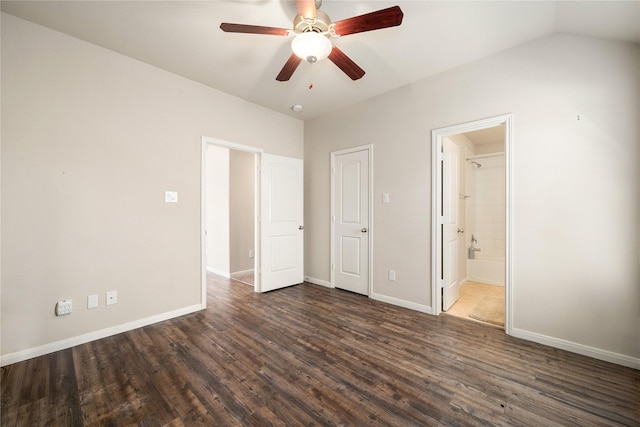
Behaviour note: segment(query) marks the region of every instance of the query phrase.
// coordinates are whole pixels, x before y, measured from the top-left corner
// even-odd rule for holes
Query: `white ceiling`
[[[289,82],[277,82],[275,78],[290,54],[290,38],[277,36],[225,33],[218,28],[221,22],[240,23],[290,28],[297,9],[294,2],[277,0],[233,1],[3,1],[0,6],[3,11],[104,47],[274,110],[305,120],[378,95],[393,89],[531,40],[560,32],[640,43],[640,1],[614,2],[479,1],[463,2],[441,1],[371,1],[325,0],[321,8],[334,21],[396,5],[402,8],[405,17],[401,26],[331,40],[367,72],[361,80],[352,81],[327,59],[311,65],[303,61]],[[293,112],[290,107],[295,104],[303,105],[302,113]]]

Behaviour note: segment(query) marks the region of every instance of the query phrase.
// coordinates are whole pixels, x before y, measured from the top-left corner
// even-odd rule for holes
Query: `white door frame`
[[[442,237],[439,226],[441,217],[438,213],[442,210],[441,201],[441,153],[442,141],[444,137],[477,130],[484,129],[501,125],[505,125],[505,241],[505,332],[511,336],[513,327],[512,298],[513,293],[512,284],[512,235],[511,231],[512,219],[512,190],[513,186],[512,175],[512,113],[433,130],[431,135],[432,151],[432,257],[431,265],[432,273],[432,313],[438,316],[442,311],[441,281],[438,277],[441,269],[442,262],[440,250],[442,243]]]
[[[367,296],[371,297],[373,281],[372,263],[373,255],[373,237],[374,233],[373,226],[373,208],[372,204],[373,198],[373,144],[369,144],[331,152],[331,192],[330,196],[331,200],[331,231],[330,246],[331,250],[330,255],[330,287],[335,289],[334,258],[335,207],[334,204],[334,194],[335,176],[334,172],[335,158],[340,155],[347,154],[359,151],[367,151],[368,155],[369,171],[368,177],[369,183],[368,200],[369,198],[368,221],[369,225],[368,230],[368,249],[367,253],[368,261],[368,275]]]
[[[263,149],[239,144],[205,136],[202,136],[201,159],[201,236],[201,305],[203,309],[206,308],[207,299],[206,242],[206,156],[208,144],[214,145],[226,148],[255,154],[254,185],[254,279],[255,277],[254,291],[259,293],[260,287],[260,226],[259,222],[260,200],[260,177],[258,172],[263,151]]]

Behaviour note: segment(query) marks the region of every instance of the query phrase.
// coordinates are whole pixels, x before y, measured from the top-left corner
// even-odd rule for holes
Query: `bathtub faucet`
[[[482,249],[474,247],[474,243],[477,243],[477,240],[473,234],[471,236],[471,245],[468,249],[468,259],[475,259],[475,253],[479,251]]]
[[[481,251],[481,249],[480,248],[476,248],[472,246],[468,248],[468,259],[475,259],[475,253]]]

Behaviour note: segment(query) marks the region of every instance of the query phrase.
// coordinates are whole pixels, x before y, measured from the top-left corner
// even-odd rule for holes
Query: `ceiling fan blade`
[[[331,52],[328,57],[331,61],[353,80],[357,80],[363,77],[366,72],[361,68],[345,54],[338,48],[334,46]]]
[[[315,0],[296,0],[296,4],[298,12],[298,14],[304,18],[310,19],[314,19],[316,16],[316,11]]]
[[[389,8],[380,10],[335,22],[335,30],[336,34],[342,36],[385,28],[396,26],[402,24],[403,13],[399,6],[394,6]]]
[[[291,54],[291,55],[279,73],[276,78],[277,81],[288,81],[291,77],[301,62],[303,60],[295,54]]]
[[[289,36],[289,31],[288,29],[272,27],[251,25],[243,24],[225,23],[221,23],[220,27],[223,31],[227,32],[240,33],[261,34],[283,36]]]

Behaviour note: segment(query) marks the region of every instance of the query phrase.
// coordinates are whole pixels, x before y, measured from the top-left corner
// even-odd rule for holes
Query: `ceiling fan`
[[[293,22],[293,29],[230,23],[221,23],[220,28],[226,32],[259,34],[283,36],[293,36],[292,47],[293,52],[275,79],[281,81],[288,81],[291,77],[303,59],[311,63],[327,58],[331,61],[353,80],[361,79],[366,72],[338,48],[331,43],[330,38],[337,37],[396,26],[402,23],[403,13],[399,6],[395,6],[335,22],[332,22],[327,14],[319,10],[322,0],[295,0],[298,13]]]

